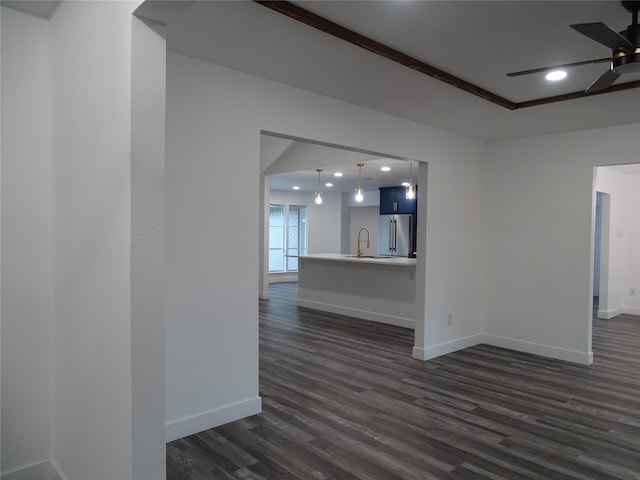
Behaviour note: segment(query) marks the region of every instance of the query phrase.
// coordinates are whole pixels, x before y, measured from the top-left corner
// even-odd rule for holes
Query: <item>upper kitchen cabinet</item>
[[[380,215],[397,214],[417,214],[417,184],[415,187],[415,197],[412,199],[406,199],[406,188],[402,186],[394,187],[380,187]]]

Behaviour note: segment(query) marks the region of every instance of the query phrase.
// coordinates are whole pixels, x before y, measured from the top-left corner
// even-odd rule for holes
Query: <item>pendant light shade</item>
[[[410,160],[410,172],[409,183],[406,188],[406,199],[413,200],[415,197],[415,187],[412,181],[412,163]]]
[[[321,187],[321,178],[320,180],[322,170],[324,169],[315,169],[318,174],[318,182],[317,189],[315,193],[315,196],[314,201],[316,205],[321,205],[323,202]]]
[[[355,201],[358,202],[362,202],[364,197],[363,195],[363,191],[361,185],[361,170],[363,165],[364,167],[364,163],[359,163],[355,164],[359,167],[359,173],[358,186],[355,191]]]

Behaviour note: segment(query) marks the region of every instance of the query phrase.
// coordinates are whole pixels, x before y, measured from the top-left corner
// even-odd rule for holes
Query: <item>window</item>
[[[298,259],[294,257],[289,257],[285,255],[306,255],[307,248],[306,206],[290,205],[269,205],[269,273],[298,271]]]

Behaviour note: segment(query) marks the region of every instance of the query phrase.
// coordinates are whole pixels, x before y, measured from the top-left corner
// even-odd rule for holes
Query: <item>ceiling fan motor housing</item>
[[[635,10],[640,10],[640,1],[636,0],[630,0],[632,1],[626,0],[624,0],[620,2],[622,5],[627,11],[632,12]]]
[[[622,6],[632,13],[632,24],[624,31],[619,33],[624,37],[636,48],[633,52],[614,51],[613,54],[611,69],[618,74],[640,72],[640,48],[639,27],[637,23],[638,19],[638,11],[640,8],[640,1],[622,1]]]
[[[637,48],[634,53],[626,54],[616,54],[612,61],[612,70],[619,74],[640,72],[640,48]]]

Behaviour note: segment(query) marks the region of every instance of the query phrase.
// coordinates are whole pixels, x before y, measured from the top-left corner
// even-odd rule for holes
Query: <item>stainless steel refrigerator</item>
[[[381,215],[379,218],[378,241],[378,254],[386,256],[399,256],[408,257],[415,250],[412,244],[413,234],[413,216],[410,214],[396,214],[394,215]]]

